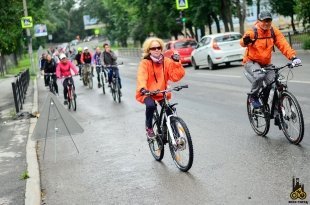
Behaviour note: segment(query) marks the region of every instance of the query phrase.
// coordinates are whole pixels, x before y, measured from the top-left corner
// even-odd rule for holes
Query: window
[[[192,48],[196,47],[197,43],[193,40],[189,40],[189,41],[180,42],[176,42],[174,46],[176,49],[183,48],[194,47]]]
[[[241,37],[241,34],[225,34],[227,35],[220,36],[215,38],[216,41],[219,42],[226,42],[233,41],[241,39],[242,35]]]

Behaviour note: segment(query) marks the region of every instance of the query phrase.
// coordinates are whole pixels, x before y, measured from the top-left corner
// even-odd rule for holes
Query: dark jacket
[[[117,58],[114,52],[113,51],[109,51],[111,52],[109,53],[105,51],[103,53],[103,60],[105,65],[114,65],[118,64],[116,62]]]
[[[50,59],[52,60],[49,62],[48,63],[47,59],[44,65],[44,72],[47,73],[56,73],[56,67],[57,65],[54,59]]]
[[[77,65],[80,65],[81,63],[81,53],[77,53],[79,54],[76,54],[75,59],[77,61]]]

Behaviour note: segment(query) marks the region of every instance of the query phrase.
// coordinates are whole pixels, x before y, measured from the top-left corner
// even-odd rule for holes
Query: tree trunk
[[[226,12],[227,16],[230,26],[230,31],[234,31],[233,21],[232,18],[232,14],[231,10],[232,6],[231,5],[231,1],[229,1],[227,2],[228,6],[226,8]]]
[[[217,33],[221,33],[219,19],[218,20],[217,16],[213,11],[212,14],[211,13],[213,20],[214,18],[214,20],[216,24],[217,29]]]
[[[208,21],[209,34],[212,34],[212,22],[210,17],[208,20]]]
[[[187,22],[187,26],[186,24],[188,31],[189,29],[190,35],[190,37],[193,38],[194,36],[193,25],[190,21],[188,24]]]
[[[257,18],[258,20],[258,16],[260,12],[260,0],[256,0],[257,12]]]
[[[228,25],[229,19],[228,15],[226,11],[227,11],[228,4],[226,0],[221,0],[221,15],[223,22],[224,26],[224,30],[225,32],[229,32],[229,27]]]
[[[240,32],[243,36],[244,32],[244,23],[246,15],[246,1],[242,1],[242,5],[240,4],[240,0],[237,0],[236,3],[237,11],[237,15],[239,19],[239,26]]]
[[[289,17],[291,17],[291,25],[294,33],[296,33],[296,28],[295,27],[293,14]]]

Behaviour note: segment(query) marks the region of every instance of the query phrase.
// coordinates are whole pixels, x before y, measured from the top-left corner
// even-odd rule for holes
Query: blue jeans
[[[108,67],[108,83],[111,84],[112,80],[113,71],[114,69],[115,77],[117,77],[119,81],[120,88],[122,88],[121,79],[119,73],[119,69],[116,67]]]

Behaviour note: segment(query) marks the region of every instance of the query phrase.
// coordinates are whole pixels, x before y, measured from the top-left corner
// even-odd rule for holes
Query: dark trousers
[[[67,89],[69,82],[70,81],[73,86],[73,90],[75,87],[74,86],[74,82],[71,76],[70,78],[66,78],[63,82],[64,90],[63,91],[64,95],[64,99],[67,100],[68,88]]]
[[[154,112],[156,108],[156,104],[154,100],[149,96],[145,98],[144,102],[146,106],[146,113],[145,111],[146,117],[146,127],[148,128],[152,128],[152,123],[153,123],[152,121]],[[168,110],[167,108],[166,113],[168,116],[172,114],[172,112],[169,108]],[[162,105],[163,103],[163,101],[160,101],[159,104]]]
[[[114,69],[115,77],[118,77],[120,88],[122,88],[121,79],[119,73],[119,69],[114,67],[110,67],[109,69],[108,67],[108,83],[111,84],[112,80],[113,71]]]
[[[58,90],[57,79],[56,75],[52,75],[51,77],[49,76],[43,76],[46,78],[46,82],[48,86],[49,84],[50,78],[53,82],[53,84],[55,88],[56,93],[58,93]]]

